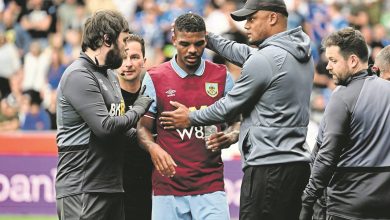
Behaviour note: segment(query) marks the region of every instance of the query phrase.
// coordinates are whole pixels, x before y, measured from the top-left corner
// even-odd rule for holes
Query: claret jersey
[[[153,191],[154,195],[174,195],[178,196],[204,194],[224,190],[223,171],[223,165],[220,152],[213,152],[206,149],[204,137],[204,127],[200,126],[194,126],[186,129],[164,130],[158,119],[161,112],[166,111],[174,110],[174,107],[170,105],[169,101],[177,101],[187,106],[190,110],[194,110],[207,107],[224,96],[225,92],[229,91],[233,85],[233,81],[225,66],[216,64],[203,60],[197,71],[192,75],[187,75],[177,64],[173,58],[171,61],[149,70],[145,77],[143,82],[147,87],[146,93],[155,100],[146,117],[151,117],[155,118],[157,135],[156,143],[160,145],[173,159],[177,164],[175,176],[171,178],[162,176],[156,171],[153,172]],[[222,125],[216,125],[219,131]]]

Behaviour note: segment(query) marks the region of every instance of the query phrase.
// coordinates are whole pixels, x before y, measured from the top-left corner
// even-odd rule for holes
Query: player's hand
[[[184,105],[174,101],[170,101],[171,105],[177,108],[176,110],[163,112],[161,113],[161,117],[158,119],[161,121],[161,125],[166,129],[170,129],[181,128],[183,129],[191,126],[191,124],[189,118],[189,114],[190,112],[188,108]]]
[[[214,152],[222,149],[230,147],[233,144],[238,141],[238,132],[237,132],[231,131],[233,132],[226,133],[222,132],[218,132],[214,134],[212,134],[208,140],[204,140],[206,141],[207,149],[209,149]]]
[[[178,167],[170,155],[158,145],[157,144],[155,145],[149,149],[149,152],[151,156],[152,161],[157,171],[163,176],[170,177],[172,177],[176,174],[175,167]]]

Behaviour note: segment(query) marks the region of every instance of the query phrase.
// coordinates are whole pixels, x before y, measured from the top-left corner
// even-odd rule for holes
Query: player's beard
[[[110,69],[117,69],[120,67],[121,67],[123,59],[122,56],[121,51],[116,43],[115,45],[114,43],[114,48],[109,51],[106,56],[105,61],[105,65]]]

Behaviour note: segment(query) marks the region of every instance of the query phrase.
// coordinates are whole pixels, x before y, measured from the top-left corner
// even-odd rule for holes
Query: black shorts
[[[63,198],[57,199],[57,213],[60,220],[113,220],[111,219],[120,220],[124,220],[124,214],[123,193],[86,193],[82,194],[69,196]]]
[[[301,197],[304,189],[309,180],[310,172],[310,167],[308,163],[291,163],[260,166],[251,166],[245,169],[241,188],[240,207],[240,220],[298,220],[301,208]]]

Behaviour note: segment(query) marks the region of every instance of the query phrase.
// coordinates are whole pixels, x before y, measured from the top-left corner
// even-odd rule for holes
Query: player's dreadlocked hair
[[[196,14],[192,13],[188,13],[181,15],[175,20],[174,27],[175,31],[184,32],[197,32],[206,31],[206,27],[203,18]]]

